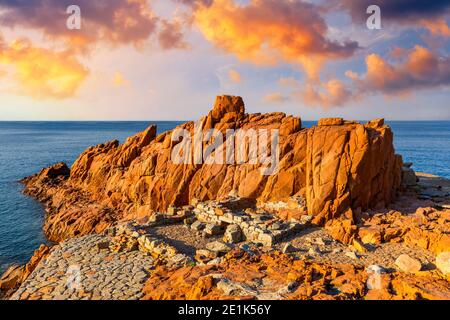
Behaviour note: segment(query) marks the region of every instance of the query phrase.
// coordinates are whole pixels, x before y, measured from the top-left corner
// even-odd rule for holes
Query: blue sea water
[[[146,129],[153,122],[0,122],[0,274],[12,263],[17,263],[21,264],[27,262],[35,249],[47,241],[42,232],[42,227],[44,212],[40,204],[33,199],[22,194],[23,187],[18,181],[24,177],[31,175],[52,164],[63,161],[70,165],[74,162],[80,153],[90,146],[116,139],[122,142],[128,137]],[[181,122],[157,122],[159,133],[173,128]]]
[[[41,205],[31,198],[21,194],[23,187],[18,181],[24,177],[36,173],[41,169],[57,162],[63,161],[70,165],[87,147],[115,139],[123,142],[125,138],[143,130],[153,122],[0,122],[0,272],[4,271],[9,264],[16,263],[25,263],[40,244],[46,242],[42,229],[44,214]],[[434,174],[450,178],[450,121],[442,122],[390,122],[395,134],[395,144],[397,153],[403,154],[404,161],[413,161],[415,170]],[[181,122],[155,122],[158,126],[159,133],[172,129]],[[316,123],[305,121],[304,126],[309,127]]]

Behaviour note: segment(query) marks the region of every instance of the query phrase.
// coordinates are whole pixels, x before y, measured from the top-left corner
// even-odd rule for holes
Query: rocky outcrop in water
[[[380,119],[361,124],[340,119],[322,119],[316,127],[305,129],[301,127],[301,119],[281,113],[247,114],[241,97],[220,96],[207,116],[202,118],[199,123],[203,132],[209,129],[214,129],[224,134],[231,129],[256,130],[260,129],[279,130],[279,170],[273,175],[261,175],[262,163],[228,164],[176,164],[171,159],[172,150],[182,142],[172,140],[172,131],[157,135],[155,126],[151,126],[145,131],[127,139],[122,145],[117,141],[108,142],[88,149],[82,153],[69,170],[65,164],[58,164],[22,181],[26,186],[25,193],[36,197],[46,205],[47,212],[44,230],[49,239],[58,241],[75,236],[102,231],[119,220],[148,218],[158,211],[166,211],[171,205],[182,206],[197,200],[202,201],[226,198],[231,194],[263,203],[286,201],[293,196],[305,199],[304,208],[294,208],[298,215],[308,214],[314,217],[313,223],[327,226],[339,240],[351,242],[356,235],[354,212],[376,207],[383,207],[393,200],[401,183],[402,159],[394,153],[392,130]],[[187,122],[177,128],[193,134],[196,127],[194,122]],[[224,141],[215,149],[226,153],[230,145]],[[204,149],[212,145],[214,140],[201,143]],[[249,151],[250,146],[246,145],[244,150]]]

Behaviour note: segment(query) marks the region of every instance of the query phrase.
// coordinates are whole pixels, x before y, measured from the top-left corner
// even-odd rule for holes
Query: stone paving
[[[149,270],[153,267],[155,259],[145,253],[138,251],[113,253],[107,249],[102,249],[101,243],[107,241],[108,237],[101,235],[90,235],[80,238],[73,238],[52,248],[51,252],[47,259],[41,262],[31,275],[21,286],[10,299],[16,300],[20,299],[41,300],[129,300],[136,300],[142,298],[142,288],[149,274]]]

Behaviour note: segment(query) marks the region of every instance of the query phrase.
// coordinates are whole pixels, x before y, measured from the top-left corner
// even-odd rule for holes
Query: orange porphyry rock
[[[0,291],[6,292],[6,297],[14,292],[29,276],[36,268],[39,263],[40,262],[47,257],[50,252],[50,247],[45,245],[41,245],[34,253],[31,259],[26,265],[22,266],[12,266],[1,276],[0,281]]]
[[[393,210],[387,213],[370,217],[362,222],[359,229],[359,236],[364,243],[377,244],[384,242],[403,242],[423,248],[438,254],[442,252],[450,251],[450,209],[440,210],[432,208],[418,208],[413,214],[402,214],[401,212]]]
[[[263,202],[285,201],[294,196],[302,196],[306,201],[308,214],[316,217],[315,222],[323,225],[328,221],[336,219],[350,208],[366,209],[391,202],[400,186],[402,159],[394,153],[392,130],[381,121],[376,121],[365,124],[335,120],[320,120],[320,126],[302,129],[301,119],[278,112],[265,114],[246,114],[243,100],[239,97],[219,96],[211,112],[197,123],[202,130],[214,129],[224,134],[230,129],[270,129],[279,131],[279,166],[273,175],[262,175],[261,168],[267,164],[227,164],[224,158],[223,164],[178,164],[171,161],[172,149],[180,144],[181,140],[172,141],[172,131],[156,135],[156,126],[151,126],[145,131],[127,139],[121,146],[118,141],[108,142],[88,149],[80,155],[70,170],[62,164],[48,168],[31,177],[24,179],[26,193],[36,197],[47,206],[47,213],[44,230],[50,240],[59,241],[69,237],[102,231],[118,220],[144,218],[154,212],[167,210],[171,205],[180,207],[194,201],[204,201],[224,198],[233,193],[240,197]],[[194,135],[194,122],[188,122],[177,127]],[[227,152],[225,142],[217,148]],[[248,152],[249,144],[238,144],[245,147]],[[203,142],[204,148],[212,142]],[[344,233],[350,228],[344,227]]]
[[[330,266],[296,260],[286,255],[278,253],[251,256],[246,253],[233,252],[227,255],[224,262],[219,265],[207,266],[186,267],[175,270],[168,270],[162,267],[158,268],[152,275],[147,282],[144,289],[144,299],[150,300],[217,299],[254,299],[263,297],[267,298],[302,299],[350,299],[364,296],[365,283],[367,276],[363,269],[348,265]]]
[[[197,299],[201,300],[234,299],[272,299],[315,300],[370,299],[450,299],[450,286],[449,282],[430,273],[414,276],[402,273],[383,273],[379,275],[368,273],[362,267],[345,264],[335,265],[298,260],[278,252],[251,255],[239,251],[235,251],[228,254],[219,265],[185,267],[174,270],[160,267],[154,271],[146,283],[143,291],[145,300],[183,300]]]

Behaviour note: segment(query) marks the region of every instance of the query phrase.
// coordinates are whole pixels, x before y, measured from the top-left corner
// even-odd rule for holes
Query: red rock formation
[[[71,167],[70,178],[64,164],[53,167],[25,180],[26,192],[46,203],[48,212],[44,229],[49,238],[56,241],[72,236],[102,231],[116,220],[145,217],[157,210],[165,210],[171,205],[181,206],[195,199],[202,201],[226,197],[231,193],[264,202],[286,200],[291,196],[303,196],[306,200],[308,213],[315,216],[315,222],[321,224],[338,218],[350,208],[361,209],[384,205],[392,201],[401,181],[401,158],[394,154],[392,130],[380,120],[375,120],[365,125],[336,119],[322,119],[319,126],[302,130],[300,119],[280,113],[258,114],[246,114],[243,101],[238,97],[221,96],[217,98],[214,108],[206,117],[200,120],[203,130],[213,128],[225,133],[227,129],[279,129],[280,160],[278,173],[270,176],[261,175],[261,164],[202,164],[176,164],[171,161],[171,153],[177,142],[172,142],[172,131],[156,136],[156,129],[153,125],[145,131],[129,139],[122,145],[115,141],[88,148]],[[194,133],[194,122],[188,122],[178,127]],[[351,227],[354,223],[352,216],[346,215],[343,224]],[[349,227],[343,226],[344,234]],[[204,143],[205,147],[211,143]]]
[[[335,265],[323,264],[293,259],[287,255],[278,253],[249,255],[240,251],[235,251],[228,254],[220,265],[186,267],[174,270],[168,270],[163,267],[159,267],[154,271],[144,287],[144,300],[175,300],[260,299],[327,300],[359,299],[410,300],[420,299],[441,300],[450,300],[450,283],[430,272],[425,272],[420,275],[412,275],[398,272],[380,275],[380,287],[375,286],[369,290],[368,283],[379,280],[370,277],[362,267],[345,264]]]
[[[0,281],[0,298],[4,298],[7,297],[15,291],[29,276],[35,269],[41,260],[46,258],[50,252],[50,248],[45,245],[41,245],[34,253],[30,260],[26,265],[22,266],[12,266],[1,276]],[[48,172],[52,172],[55,170],[48,170]]]
[[[373,216],[363,220],[359,229],[359,236],[364,243],[377,244],[385,242],[403,242],[426,249],[436,254],[443,252],[448,252],[450,249],[450,210],[436,210],[432,208],[418,208],[414,214],[403,214],[398,211],[392,210],[385,214]]]

